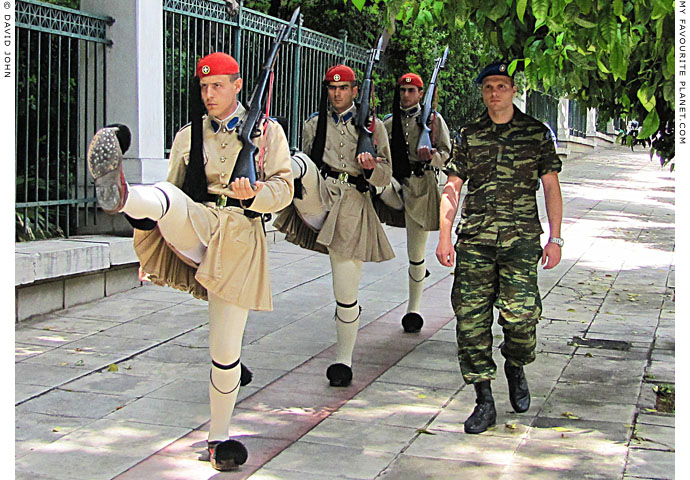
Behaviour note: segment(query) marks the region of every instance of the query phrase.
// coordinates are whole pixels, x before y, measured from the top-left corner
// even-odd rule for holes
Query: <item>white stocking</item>
[[[426,276],[425,254],[425,250],[429,232],[423,230],[417,223],[413,221],[406,214],[407,249],[410,266],[408,272],[408,287],[409,297],[407,313],[414,312],[418,313],[424,287],[424,280]]]
[[[206,248],[195,230],[189,217],[186,194],[176,186],[168,182],[161,182],[154,185],[140,185],[130,186],[127,200],[122,211],[131,217],[137,219],[149,218],[157,221],[162,236],[178,251],[195,262],[200,263]]]
[[[210,326],[209,340],[210,354],[212,361],[210,386],[209,387],[211,418],[208,441],[223,441],[228,439],[231,419],[239,390],[241,373],[240,358],[243,335],[249,310],[228,303],[209,292],[209,304]]]
[[[329,255],[332,271],[334,295],[337,303],[336,310],[336,328],[337,338],[336,363],[341,363],[351,366],[352,362],[352,356],[359,326],[359,316],[360,310],[357,299],[362,266],[362,261],[347,259],[331,253]]]

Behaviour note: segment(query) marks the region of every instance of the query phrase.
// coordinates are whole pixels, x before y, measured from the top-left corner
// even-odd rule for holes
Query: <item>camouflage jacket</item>
[[[540,177],[548,173],[561,171],[562,162],[556,153],[554,136],[548,127],[515,107],[513,119],[505,124],[494,124],[486,111],[476,120],[461,128],[455,139],[451,158],[444,171],[448,175],[459,176],[467,185],[468,192],[463,205],[462,221],[457,230],[459,243],[465,243],[507,246],[518,238],[538,237],[543,232],[539,219],[535,192],[539,189]]]

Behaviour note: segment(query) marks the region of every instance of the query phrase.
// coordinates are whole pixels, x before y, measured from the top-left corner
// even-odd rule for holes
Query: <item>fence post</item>
[[[569,100],[566,98],[560,98],[558,104],[557,139],[564,141],[568,141],[570,137],[569,126]]]
[[[298,128],[299,116],[300,92],[301,92],[300,83],[302,39],[303,16],[301,13],[299,16],[296,35],[296,41],[295,54],[293,58],[292,100],[290,127],[290,147],[297,147]]]
[[[346,64],[347,54],[347,42],[348,34],[347,30],[343,29],[340,29],[339,32],[340,37],[342,41],[341,63]]]
[[[84,11],[114,17],[115,23],[107,29],[113,44],[108,54],[106,73],[106,123],[122,123],[128,126],[132,133],[132,142],[124,161],[125,174],[131,183],[152,183],[165,179],[167,174],[167,160],[164,154],[164,87],[163,14],[162,2],[146,0],[81,0],[81,6]]]
[[[241,43],[243,15],[243,2],[239,2],[239,8],[237,16],[237,26],[233,31],[233,36],[232,55],[240,65],[242,65],[241,50]]]

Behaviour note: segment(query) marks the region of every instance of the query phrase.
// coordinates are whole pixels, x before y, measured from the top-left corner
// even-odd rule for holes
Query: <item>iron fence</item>
[[[568,126],[570,135],[579,137],[586,138],[587,126],[587,112],[586,108],[582,108],[576,100],[569,100]]]
[[[557,135],[558,127],[558,107],[559,99],[535,90],[528,91],[527,100],[527,113],[532,116],[545,123],[549,126],[554,134]]]
[[[63,235],[67,235],[81,223],[95,218],[95,191],[87,191],[86,148],[97,127],[105,122],[106,46],[110,44],[105,32],[112,19],[83,13],[72,9],[48,5],[32,0],[17,0],[16,5],[16,47],[17,69],[15,88],[16,101],[15,120],[16,153],[15,158],[16,180],[16,197],[15,206],[17,239],[30,239]]]
[[[188,122],[188,87],[194,75],[194,68],[199,58],[215,51],[224,51],[233,55],[240,63],[244,85],[239,97],[240,101],[248,99],[278,28],[289,22],[241,7],[237,16],[227,17],[223,0],[164,0],[163,9],[164,13],[165,117],[165,145],[169,150],[177,130]],[[275,69],[274,88],[270,108],[271,115],[285,117],[288,121],[288,140],[292,146],[298,146],[303,120],[317,110],[322,77],[328,67],[337,63],[346,63],[356,70],[363,70],[368,56],[368,49],[347,42],[347,37],[336,38],[302,27],[302,18],[279,54]]]

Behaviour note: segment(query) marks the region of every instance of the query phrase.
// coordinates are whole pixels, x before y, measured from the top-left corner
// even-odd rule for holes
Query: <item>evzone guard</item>
[[[425,252],[429,231],[439,231],[440,195],[438,181],[438,169],[448,161],[451,149],[449,130],[442,116],[433,107],[438,71],[444,66],[448,51],[447,47],[444,56],[438,59],[425,96],[423,79],[415,73],[406,73],[398,79],[393,102],[393,113],[384,120],[391,147],[393,166],[393,180],[375,199],[375,207],[383,223],[397,227],[404,227],[406,231],[409,266],[408,273],[408,303],[407,310],[401,321],[404,331],[410,333],[418,332],[423,324],[420,308],[425,279],[429,274],[425,264]]]
[[[167,180],[153,185],[128,185],[122,170],[122,155],[128,144],[126,126],[117,126],[100,129],[90,144],[87,158],[101,208],[108,213],[124,213],[134,226],[134,246],[143,271],[153,283],[181,289],[208,301],[210,322],[209,340],[211,367],[209,387],[211,419],[208,440],[209,461],[214,468],[222,471],[234,469],[247,461],[248,452],[239,440],[229,439],[229,427],[240,385],[250,381],[249,371],[241,381],[240,352],[249,310],[272,310],[272,300],[267,261],[267,246],[262,221],[263,214],[283,209],[292,201],[293,185],[289,146],[282,127],[260,112],[265,101],[267,81],[280,43],[288,36],[297,16],[297,11],[290,25],[283,27],[269,55],[247,109],[236,99],[244,84],[236,60],[225,53],[215,52],[198,61],[190,95],[191,123],[177,132],[171,149]],[[208,114],[202,117],[202,100]]]
[[[328,367],[326,374],[331,386],[341,387],[350,385],[352,378],[352,357],[357,335],[361,308],[358,302],[358,290],[363,262],[383,262],[395,256],[373,206],[372,195],[373,188],[388,185],[391,179],[390,148],[383,123],[379,119],[372,120],[369,110],[369,97],[371,90],[371,77],[365,74],[359,108],[353,103],[359,91],[354,71],[346,65],[337,65],[328,69],[324,78],[319,112],[305,121],[302,136],[302,153],[293,156],[293,171],[297,176],[295,201],[277,216],[273,225],[286,235],[287,240],[302,247],[329,255],[332,270],[333,288],[336,304],[335,316],[337,343],[335,362]]]

